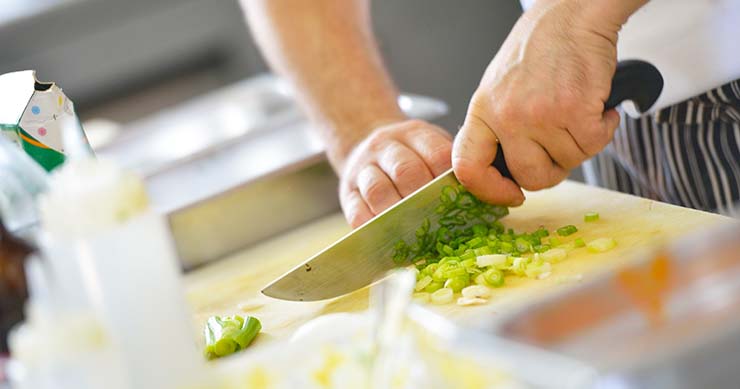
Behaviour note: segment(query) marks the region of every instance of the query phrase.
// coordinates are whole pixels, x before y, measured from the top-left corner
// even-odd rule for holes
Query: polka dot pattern
[[[43,128],[45,127],[40,127],[39,129],[38,127],[37,133],[41,136],[45,136],[47,133],[47,129]]]
[[[36,106],[32,106],[31,111],[34,115],[38,115],[42,112],[41,111],[40,107]]]

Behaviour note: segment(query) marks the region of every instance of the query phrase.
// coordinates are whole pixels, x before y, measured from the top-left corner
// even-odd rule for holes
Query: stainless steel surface
[[[109,158],[145,177],[154,208],[168,215],[178,253],[185,268],[190,268],[224,256],[266,238],[338,210],[337,179],[324,158],[322,145],[311,132],[307,121],[293,100],[290,90],[274,76],[262,75],[213,92],[150,117],[132,123],[123,130],[124,136],[97,151],[100,157]],[[443,102],[421,96],[405,95],[399,99],[399,105],[409,116],[431,120],[444,114],[447,110]]]
[[[735,388],[740,377],[740,267],[740,224],[698,233],[649,256],[639,263],[595,279],[585,284],[546,298],[492,324],[493,332],[513,340],[528,343],[587,363],[600,371],[599,387],[640,388]]]
[[[266,287],[262,292],[268,296],[287,300],[302,301],[311,301],[327,299],[343,295],[366,286],[379,279],[389,270],[397,266],[392,259],[395,244],[401,239],[411,239],[423,218],[429,216],[432,223],[437,221],[434,209],[439,203],[439,196],[444,186],[459,184],[451,170],[450,170],[347,235],[332,245],[296,267]]]

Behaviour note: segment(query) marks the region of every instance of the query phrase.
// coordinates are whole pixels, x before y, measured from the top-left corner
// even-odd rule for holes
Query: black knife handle
[[[605,111],[614,108],[623,102],[628,100],[632,101],[640,112],[646,112],[657,100],[663,88],[663,77],[655,66],[645,61],[639,60],[626,60],[618,62],[612,81],[610,94],[605,104]],[[510,172],[506,163],[503,150],[500,145],[492,164],[503,176],[516,182]]]

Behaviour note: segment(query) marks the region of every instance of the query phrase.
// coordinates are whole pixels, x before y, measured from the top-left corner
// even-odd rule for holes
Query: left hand
[[[419,120],[401,120],[375,129],[350,152],[341,170],[339,192],[340,202],[345,216],[352,227],[356,228],[410,194],[437,176],[448,170],[450,166],[451,142],[450,135],[441,128],[430,123]]]
[[[567,177],[571,170],[603,149],[610,141],[620,118],[614,109],[604,113],[604,104],[610,92],[611,80],[615,70],[617,33],[622,23],[604,12],[602,1],[560,0],[541,0],[520,19],[488,68],[470,103],[464,124],[454,141],[452,163],[457,177],[464,186],[482,200],[496,204],[518,205],[525,201],[522,189],[537,190],[553,186]],[[501,144],[508,167],[517,183],[503,177],[491,164]]]

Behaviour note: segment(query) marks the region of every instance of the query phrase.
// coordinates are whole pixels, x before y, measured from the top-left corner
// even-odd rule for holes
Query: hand
[[[450,168],[451,136],[444,130],[427,122],[416,120],[406,120],[378,128],[362,141],[356,145],[347,158],[340,176],[340,202],[346,218],[354,229],[416,190]]]
[[[518,185],[502,176],[490,165],[501,144],[510,172],[522,189],[537,190],[552,186],[566,178],[571,170],[603,149],[611,139],[620,119],[614,110],[604,112],[604,104],[610,92],[611,80],[615,70],[617,33],[629,13],[608,14],[602,1],[556,0],[541,0],[519,20],[486,71],[470,103],[464,124],[456,137],[453,149],[452,162],[457,178],[475,195],[487,202],[519,206],[525,198]]]

